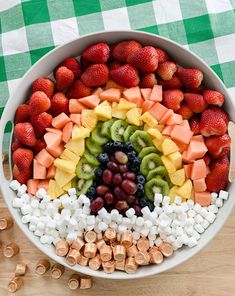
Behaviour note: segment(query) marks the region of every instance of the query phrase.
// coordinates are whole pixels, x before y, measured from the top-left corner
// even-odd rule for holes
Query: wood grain
[[[19,291],[18,290],[16,296],[42,296],[46,295],[55,296],[73,295],[110,296],[116,295],[154,296],[158,295],[163,296],[231,296],[235,296],[235,209],[226,224],[214,240],[210,242],[206,248],[190,260],[179,266],[167,272],[151,277],[140,280],[121,281],[115,281],[95,279],[93,288],[88,291],[71,291],[67,286],[68,277],[72,274],[68,269],[59,280],[52,279],[49,272],[43,276],[39,276],[35,274],[34,269],[38,260],[46,257],[33,246],[16,225],[9,230],[0,232],[0,239],[4,245],[13,241],[19,244],[20,248],[20,253],[13,258],[9,259],[4,258],[0,249],[0,296],[13,295],[7,292],[7,284],[14,274],[16,263],[25,260],[29,268],[24,279],[25,286]],[[0,216],[8,211],[1,195],[0,194]]]

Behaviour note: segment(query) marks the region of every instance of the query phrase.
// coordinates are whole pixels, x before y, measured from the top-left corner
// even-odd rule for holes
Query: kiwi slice
[[[75,186],[77,189],[77,195],[86,194],[88,190],[92,185],[93,184],[93,180],[78,179],[77,182],[76,186]]]
[[[155,193],[159,193],[163,195],[163,196],[168,194],[169,192],[169,186],[167,182],[161,178],[160,177],[156,177],[145,183],[144,188],[147,199],[153,202],[154,201],[154,197]]]
[[[91,139],[92,138],[88,138],[86,141],[86,147],[89,151],[92,154],[96,155],[102,152],[102,147],[94,143]]]
[[[130,138],[130,142],[132,142],[134,149],[139,153],[143,148],[153,146],[152,143],[151,139],[148,133],[144,131],[138,130],[134,132]]]
[[[77,183],[78,179],[79,178],[75,177],[71,180],[71,188],[76,188],[77,187]]]
[[[146,179],[148,181],[158,176],[162,177],[164,180],[165,178],[168,174],[168,173],[165,167],[163,166],[159,166],[154,169],[150,171],[149,172]]]
[[[87,149],[83,155],[88,162],[89,163],[92,165],[97,166],[101,165],[100,164],[100,163],[97,158],[93,155],[92,155]]]
[[[121,120],[116,120],[111,127],[111,137],[113,141],[118,141],[123,142],[124,140],[124,136],[123,138],[124,133],[128,126],[128,125],[125,121]]]
[[[130,136],[137,130],[139,130],[139,129],[138,127],[133,125],[129,125],[125,131],[123,135],[124,139],[125,142],[129,141]]]
[[[111,127],[116,120],[117,119],[112,119],[110,120],[109,120],[103,123],[102,126],[101,131],[101,135],[108,138],[111,138]]]
[[[148,155],[144,156],[144,158],[142,160],[140,167],[140,172],[145,176],[147,176],[149,172],[153,170],[159,166],[162,166],[163,164],[159,155],[155,153],[151,153]]]
[[[94,166],[87,161],[85,157],[82,157],[78,163],[76,169],[76,174],[79,178],[84,179],[86,180],[91,179],[95,176],[94,175],[95,166]]]
[[[158,153],[157,149],[156,148],[152,146],[153,147],[146,147],[142,149],[138,155],[139,158],[141,159],[145,158],[143,157],[151,153]]]
[[[101,133],[102,124],[100,121],[92,132],[91,137],[92,141],[97,145],[101,146],[105,144],[109,141],[106,137],[102,136]]]

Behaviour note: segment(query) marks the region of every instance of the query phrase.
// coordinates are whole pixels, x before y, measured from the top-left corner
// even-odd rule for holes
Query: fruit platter
[[[231,195],[233,187],[228,180],[231,139],[228,134],[228,122],[233,119],[231,115],[234,108],[223,84],[204,62],[193,54],[171,41],[146,33],[124,31],[92,34],[78,39],[56,49],[44,57],[26,73],[17,92],[8,102],[1,124],[1,138],[7,121],[13,121],[12,141],[9,149],[12,166],[12,180],[6,180],[1,166],[2,191],[11,212],[21,228],[36,246],[55,260],[77,271],[100,277],[123,279],[134,278],[158,273],[174,266],[191,257],[207,244],[223,225],[234,204]]]

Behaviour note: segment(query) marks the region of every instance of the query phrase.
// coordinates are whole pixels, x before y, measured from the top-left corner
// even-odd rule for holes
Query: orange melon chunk
[[[182,143],[178,141],[174,140],[174,141],[179,148],[179,150],[182,154],[186,149],[187,151],[188,145],[189,144]]]
[[[168,125],[180,125],[183,121],[183,119],[181,115],[179,114],[173,113],[172,115],[166,123]]]
[[[64,127],[63,129],[62,140],[63,142],[68,143],[69,139],[70,140],[72,136],[73,123],[72,122],[68,122]]]
[[[204,142],[204,140],[203,136],[199,135],[200,136],[196,136],[192,137],[192,138],[189,144],[187,152],[188,158],[192,159],[193,160],[201,158],[205,155],[208,150]]]
[[[174,113],[172,109],[168,109],[167,111],[159,121],[159,124],[163,124],[162,125],[166,124],[166,123],[170,118],[173,114]]]
[[[47,146],[46,149],[52,156],[56,158],[60,156],[63,153],[64,147],[62,143],[56,146]]]
[[[70,118],[72,122],[78,126],[81,126],[81,114],[70,114]]]
[[[142,105],[143,112],[145,112],[149,110],[155,103],[154,102],[149,100],[145,100]]]
[[[152,89],[151,96],[150,94],[149,100],[157,102],[161,102],[162,100],[162,86],[160,85],[154,85]]]
[[[119,85],[113,81],[111,80],[107,81],[107,82],[105,86],[106,91],[107,90],[112,88],[116,89],[120,89],[121,91],[122,92],[125,88]]]
[[[183,150],[182,157],[183,162],[188,163],[192,163],[193,161],[194,160],[188,157],[188,152],[186,149],[184,152]]]
[[[60,129],[50,128],[46,128],[46,131],[49,132],[57,134],[62,136],[62,131]]]
[[[134,87],[127,89],[123,92],[123,97],[129,101],[135,103],[141,99],[141,94],[140,89],[137,85],[136,87]]]
[[[46,179],[53,179],[55,175],[56,171],[56,167],[53,165],[52,165],[48,168],[47,172]]]
[[[41,181],[40,181],[38,185],[38,189],[41,188],[43,188],[47,191],[49,184],[49,180],[43,180]]]
[[[195,192],[195,196],[194,201],[202,206],[209,206],[211,202],[211,193],[207,191],[203,191],[205,192]]]
[[[185,174],[187,179],[190,179],[191,178],[192,164],[186,164],[188,165],[184,165]]]
[[[35,159],[33,161],[33,178],[36,179],[46,179],[46,167],[42,165]]]
[[[106,100],[110,102],[119,102],[119,101],[121,97],[121,90],[116,88],[110,88],[104,91],[100,94],[100,99],[102,100]]]
[[[190,130],[190,126],[188,120],[183,120],[181,124],[180,125]]]
[[[170,126],[165,126],[162,132],[162,135],[169,136],[170,136],[172,131],[174,127],[174,125],[168,125]]]
[[[199,179],[193,180],[193,183],[195,192],[202,192],[206,191],[207,187],[205,180],[205,178],[203,178]]]
[[[98,95],[92,95],[88,96],[78,99],[78,101],[87,107],[92,109],[96,107],[99,103],[100,101],[100,97],[99,99]]]
[[[205,162],[203,159],[198,159],[200,160],[195,160],[193,164],[192,163],[191,179],[194,180],[198,179],[205,178],[207,174],[207,170]]]
[[[157,120],[158,121],[165,115],[168,110],[168,108],[167,108],[163,105],[157,102],[157,103],[154,104],[149,110],[149,111],[153,117],[155,117]]]
[[[61,141],[61,135],[50,132],[49,132],[44,135],[44,139],[46,143],[47,146],[50,147],[54,147],[60,145]]]
[[[69,111],[71,114],[75,113],[79,114],[83,111],[82,110],[86,108],[85,106],[78,101],[78,99],[70,99],[69,102]]]
[[[103,91],[104,90],[100,87],[98,87],[98,88],[93,91],[95,92],[92,92],[92,95],[98,95],[99,96]]]
[[[35,157],[36,160],[42,165],[47,168],[48,168],[53,164],[54,158],[46,149],[42,149]]]
[[[150,94],[151,96],[152,89],[150,88],[141,88],[140,90],[143,98],[145,99],[143,100],[149,100]]]
[[[188,129],[183,126],[177,125],[175,125],[171,133],[171,137],[172,139],[184,144],[189,144],[190,141],[193,135],[193,133],[192,131]]]
[[[29,179],[27,182],[27,189],[28,193],[33,194],[31,195],[35,195],[38,189],[39,180],[35,179]]]
[[[52,126],[56,128],[61,129],[69,122],[71,121],[69,117],[68,117],[64,112],[60,114],[52,119]]]

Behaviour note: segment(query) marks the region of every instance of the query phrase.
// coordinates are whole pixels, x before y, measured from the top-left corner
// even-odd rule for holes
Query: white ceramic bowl
[[[178,44],[165,38],[155,35],[142,32],[132,31],[109,31],[111,32],[96,33],[84,36],[54,49],[43,57],[34,65],[30,69],[23,77],[14,94],[8,101],[1,119],[0,128],[0,153],[2,153],[2,144],[5,125],[9,121],[13,122],[15,113],[17,106],[25,101],[29,94],[32,83],[36,78],[49,75],[60,62],[67,57],[72,56],[77,56],[89,45],[103,41],[111,44],[126,39],[135,39],[146,45],[151,45],[165,49],[176,62],[185,67],[195,67],[201,69],[204,73],[205,80],[207,87],[217,90],[224,94],[226,98],[224,108],[229,114],[231,119],[235,121],[235,108],[231,99],[224,85],[221,81],[205,62],[195,55]],[[167,270],[187,260],[200,251],[217,233],[221,228],[230,214],[235,202],[234,193],[235,195],[235,184],[231,184],[227,187],[230,193],[230,197],[219,211],[217,218],[213,224],[205,231],[195,248],[183,248],[175,252],[171,258],[167,259],[160,265],[153,265],[139,268],[136,274],[129,275],[123,272],[116,271],[112,274],[106,274],[102,271],[95,271],[91,270],[87,267],[83,267],[79,265],[72,267],[66,264],[64,258],[58,257],[53,246],[49,247],[41,244],[38,238],[30,232],[27,225],[21,222],[21,215],[18,210],[12,207],[12,200],[16,195],[9,187],[9,180],[5,179],[2,163],[0,169],[1,190],[10,211],[14,219],[31,242],[44,253],[52,259],[75,271],[89,275],[109,279],[131,279],[140,278],[156,274]]]

